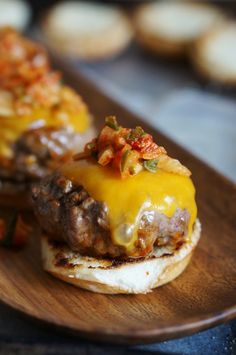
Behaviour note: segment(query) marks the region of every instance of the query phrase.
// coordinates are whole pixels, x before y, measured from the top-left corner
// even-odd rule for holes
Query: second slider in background
[[[1,28],[0,33],[0,67],[0,108],[1,112],[0,121],[1,126],[0,155],[0,164],[1,198],[4,203],[8,204],[15,203],[14,197],[18,195],[22,197],[20,201],[24,204],[28,203],[27,197],[31,184],[37,181],[57,167],[58,164],[67,159],[89,139],[93,137],[94,131],[91,115],[86,105],[80,96],[72,89],[61,83],[61,74],[51,68],[50,62],[45,49],[38,44],[24,37],[14,30],[9,28]]]

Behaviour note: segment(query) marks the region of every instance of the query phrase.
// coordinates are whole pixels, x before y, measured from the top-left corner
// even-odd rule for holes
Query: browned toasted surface
[[[114,294],[145,294],[156,288],[173,280],[181,274],[188,264],[192,254],[200,238],[201,226],[198,219],[194,226],[193,232],[189,240],[170,254],[167,246],[160,249],[156,247],[151,255],[145,258],[127,259],[122,260],[106,259],[101,259],[85,256],[72,251],[65,243],[51,242],[47,235],[42,235],[42,242],[41,240],[43,265],[45,270],[54,276],[66,282],[74,285],[94,292]]]

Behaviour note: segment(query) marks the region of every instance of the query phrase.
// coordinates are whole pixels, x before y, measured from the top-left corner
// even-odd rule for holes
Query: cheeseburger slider
[[[195,201],[195,190],[190,177],[191,172],[178,161],[169,157],[165,149],[153,142],[153,138],[140,127],[132,129],[120,127],[114,117],[107,117],[103,128],[97,138],[86,144],[83,152],[74,156],[72,161],[63,165],[55,172],[41,181],[33,190],[32,195],[34,210],[42,229],[42,255],[45,270],[64,281],[95,292],[108,293],[145,293],[176,278],[187,266],[200,236],[200,223],[197,218],[197,209]]]
[[[24,192],[28,189],[31,182],[36,181],[51,172],[59,164],[84,146],[85,142],[93,136],[89,114],[86,106],[80,97],[70,88],[62,84],[60,78],[60,73],[51,70],[47,54],[41,46],[23,37],[13,29],[3,27],[0,31],[0,159],[0,190],[3,198],[7,202],[6,194],[14,194],[18,192]]]

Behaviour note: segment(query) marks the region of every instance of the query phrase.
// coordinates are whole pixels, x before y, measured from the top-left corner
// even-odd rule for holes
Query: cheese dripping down
[[[125,247],[127,251],[131,251],[134,247],[138,236],[137,233],[140,216],[143,211],[156,211],[170,217],[172,216],[177,208],[187,209],[190,215],[188,230],[188,235],[192,234],[192,230],[197,214],[197,209],[195,199],[195,188],[190,178],[188,177],[166,172],[159,169],[155,174],[145,170],[132,177],[125,179],[121,179],[119,174],[114,170],[107,167],[103,167],[88,160],[80,160],[65,164],[60,169],[61,173],[75,184],[83,186],[94,199],[105,203],[108,209],[108,214],[111,231],[111,236],[114,243]]]

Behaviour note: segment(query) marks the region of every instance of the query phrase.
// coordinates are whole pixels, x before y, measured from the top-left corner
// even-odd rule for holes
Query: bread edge
[[[113,265],[104,266],[108,260],[101,260],[97,266],[84,266],[83,263],[87,264],[88,258],[80,256],[80,262],[76,265],[70,267],[62,265],[58,265],[56,261],[56,256],[63,251],[59,248],[56,248],[49,244],[47,236],[42,236],[42,252],[43,266],[46,271],[57,278],[78,287],[98,293],[113,294],[131,294],[148,293],[153,289],[163,285],[173,280],[183,272],[189,263],[193,252],[200,238],[201,230],[201,225],[199,220],[197,219],[190,239],[171,255],[166,254],[162,256],[153,256],[143,259],[134,259],[134,262],[123,261]],[[137,283],[134,284],[134,275],[137,276]],[[90,260],[96,260],[96,265],[98,260],[93,258],[89,258]]]

